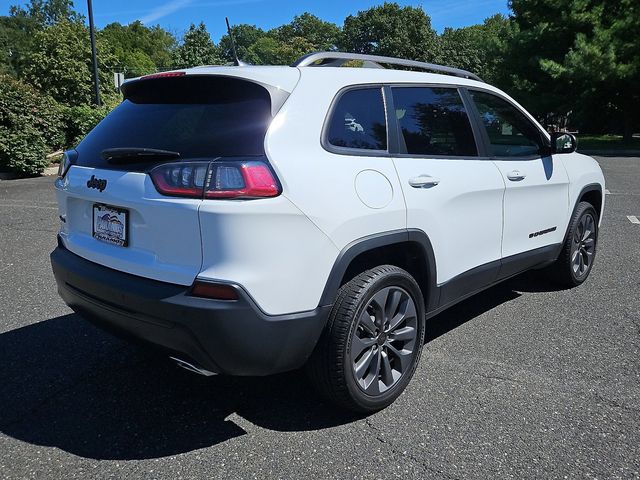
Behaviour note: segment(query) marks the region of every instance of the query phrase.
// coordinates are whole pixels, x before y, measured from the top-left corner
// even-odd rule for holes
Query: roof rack
[[[291,66],[293,67],[316,66],[320,67],[324,66],[339,67],[349,61],[356,60],[363,61],[365,67],[384,68],[381,64],[385,64],[410,67],[441,73],[447,74],[483,82],[481,78],[471,72],[460,69],[430,63],[391,57],[373,55],[339,52],[315,52],[303,56],[296,60]]]

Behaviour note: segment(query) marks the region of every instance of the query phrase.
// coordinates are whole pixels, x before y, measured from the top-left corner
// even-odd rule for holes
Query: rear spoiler
[[[185,71],[170,71],[147,75],[126,80],[121,86],[120,89],[125,99],[129,99],[135,102],[136,96],[143,93],[146,85],[154,85],[166,89],[168,99],[171,91],[175,91],[181,87],[181,83],[185,81],[190,82],[202,81],[206,78],[235,83],[235,82],[262,87],[268,92],[271,100],[271,113],[274,117],[291,94],[281,88],[251,79],[239,76],[210,73],[188,73]],[[193,102],[197,100],[196,95],[201,94],[204,96],[208,93],[214,93],[218,89],[208,88],[189,88],[189,93],[192,97]]]

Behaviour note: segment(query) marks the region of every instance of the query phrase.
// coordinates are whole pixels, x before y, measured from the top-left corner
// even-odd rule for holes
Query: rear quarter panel
[[[294,313],[315,309],[338,251],[331,241],[295,206],[284,196],[272,198],[240,201],[216,200],[204,200],[199,211],[203,258],[203,268],[197,277],[206,279],[227,281],[240,284],[266,314],[273,315]]]
[[[371,234],[406,228],[406,207],[392,158],[351,154],[347,155],[328,152],[321,144],[321,135],[327,114],[336,95],[342,88],[353,84],[341,74],[337,75],[332,68],[322,69],[303,69],[301,80],[273,122],[265,140],[267,154],[283,185],[283,193],[329,237],[339,250],[354,240]],[[388,180],[392,192],[386,205],[371,208],[364,204],[356,191],[355,182],[359,173],[371,170],[380,173]],[[357,85],[378,84],[373,76],[370,80],[358,81]]]

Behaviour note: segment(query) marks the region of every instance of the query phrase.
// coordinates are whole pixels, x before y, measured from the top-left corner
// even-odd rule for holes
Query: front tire
[[[595,259],[598,236],[598,215],[594,207],[589,202],[580,202],[577,206],[571,219],[569,230],[558,259],[549,267],[548,272],[552,280],[564,287],[573,288],[583,283],[589,275]]]
[[[374,268],[357,276],[340,289],[326,327],[307,365],[307,370],[313,384],[320,393],[334,403],[356,412],[373,412],[384,408],[393,402],[407,386],[418,364],[424,340],[425,320],[424,302],[419,286],[409,273],[398,267],[386,265]]]

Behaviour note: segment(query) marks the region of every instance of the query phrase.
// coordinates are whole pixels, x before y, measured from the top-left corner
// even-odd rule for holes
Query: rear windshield
[[[226,77],[187,75],[182,77],[171,77],[134,81],[124,87],[125,100],[117,107],[84,138],[76,148],[78,155],[76,165],[123,170],[143,170],[152,166],[148,163],[135,163],[135,157],[124,164],[111,165],[100,156],[104,149],[121,148],[149,148],[179,152],[181,161],[187,159],[264,155],[264,138],[271,119],[271,101],[269,93],[264,87],[248,81]]]

